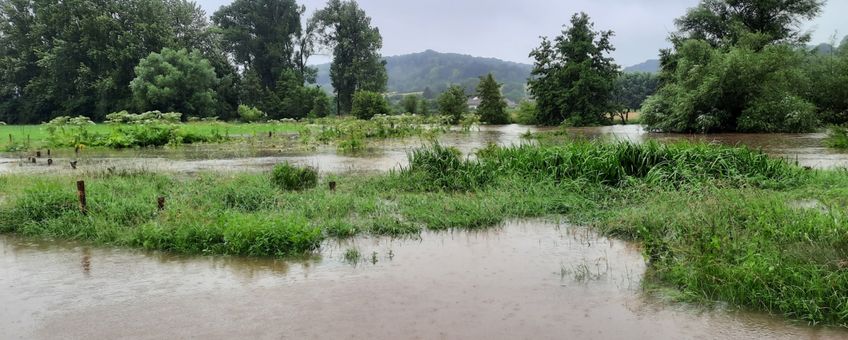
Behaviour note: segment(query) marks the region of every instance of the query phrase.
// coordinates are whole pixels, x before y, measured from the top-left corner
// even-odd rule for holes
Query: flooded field
[[[843,330],[821,329],[787,323],[780,318],[744,312],[705,309],[659,301],[642,293],[641,278],[646,268],[637,246],[599,237],[584,228],[538,222],[515,222],[489,232],[424,233],[420,239],[401,240],[361,238],[341,243],[326,242],[320,256],[294,261],[208,257],[186,257],[136,251],[94,248],[72,243],[26,241],[10,236],[0,236],[0,324],[4,339],[181,338],[350,338],[373,339],[416,338],[422,339],[495,338],[712,339],[836,339],[848,336]],[[344,259],[348,249],[358,249],[362,256],[352,263]]]
[[[298,142],[296,136],[292,135],[289,140],[231,145],[212,145],[188,146],[172,149],[133,149],[117,151],[103,150],[85,150],[79,159],[81,169],[113,167],[124,168],[144,168],[155,170],[189,173],[203,171],[259,171],[266,170],[283,161],[318,167],[321,172],[335,173],[353,171],[386,171],[405,164],[409,150],[429,142],[416,138],[369,143],[368,151],[355,155],[340,154],[333,146],[322,146],[312,150],[305,150]],[[721,143],[729,145],[745,145],[815,168],[848,167],[848,154],[827,148],[822,144],[826,134],[725,134],[703,135],[653,134],[645,132],[639,125],[570,129],[572,135],[593,138],[606,138],[639,142],[652,139],[661,141],[692,140]],[[538,128],[516,125],[503,126],[482,126],[480,130],[467,133],[451,132],[439,138],[442,144],[457,147],[467,154],[490,144],[508,145],[526,142],[521,136],[528,131],[535,132]],[[54,152],[55,167],[47,167],[44,159],[35,165],[24,162],[25,154],[0,153],[0,173],[21,172],[52,172],[70,170],[69,161],[76,158],[73,151],[60,150]]]

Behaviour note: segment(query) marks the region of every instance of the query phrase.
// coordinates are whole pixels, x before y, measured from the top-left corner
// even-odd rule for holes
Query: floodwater
[[[480,232],[424,233],[419,239],[360,238],[340,243],[326,242],[319,257],[292,261],[219,257],[187,257],[128,250],[91,248],[81,244],[32,241],[0,235],[0,339],[196,338],[325,339],[351,338],[368,339],[745,339],[836,339],[848,336],[845,330],[808,327],[760,314],[665,303],[643,293],[640,280],[646,268],[637,245],[601,238],[584,228],[530,221],[507,223],[503,228]],[[354,248],[363,254],[360,260],[346,263],[343,253]]]
[[[24,162],[25,154],[0,153],[0,173],[21,173],[70,171],[69,160],[79,158],[79,169],[128,168],[144,168],[155,171],[167,171],[187,173],[206,171],[264,171],[284,161],[313,166],[326,173],[387,171],[406,164],[408,152],[429,142],[416,138],[371,143],[367,151],[356,155],[341,155],[333,146],[324,146],[311,150],[303,150],[303,146],[298,144],[297,136],[292,135],[285,138],[234,145],[211,145],[189,146],[172,149],[133,149],[117,151],[103,150],[84,150],[79,157],[66,150],[54,151],[55,166],[48,167],[44,158],[34,165]],[[830,149],[823,145],[824,133],[800,134],[723,134],[701,135],[663,134],[648,133],[636,125],[618,126],[568,129],[573,136],[627,140],[638,142],[649,140],[667,141],[694,140],[732,145],[744,145],[761,150],[777,157],[784,157],[801,165],[816,168],[848,167],[848,153]],[[507,145],[524,143],[522,136],[526,131],[537,132],[538,128],[518,125],[502,126],[483,126],[479,130],[467,133],[453,132],[444,135],[439,139],[443,145],[454,146],[467,154],[491,144]]]

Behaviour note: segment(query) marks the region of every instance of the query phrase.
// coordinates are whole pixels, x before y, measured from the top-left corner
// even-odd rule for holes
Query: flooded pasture
[[[833,339],[846,337],[843,330],[813,328],[760,314],[665,303],[643,293],[640,282],[646,268],[637,246],[600,237],[584,228],[530,221],[509,223],[501,228],[480,232],[425,233],[418,239],[359,238],[341,242],[328,240],[319,256],[298,260],[251,259],[223,257],[187,257],[137,251],[95,248],[73,243],[35,241],[0,235],[0,326],[2,338],[71,339],[114,338],[360,338],[365,339],[436,338],[727,339]],[[362,257],[351,262],[343,255],[350,249],[358,249]]]
[[[282,139],[235,144],[186,146],[160,149],[96,150],[84,150],[78,158],[72,150],[54,150],[55,167],[46,167],[46,160],[42,159],[35,165],[25,162],[26,155],[22,153],[0,153],[0,173],[70,171],[69,160],[78,159],[81,169],[116,167],[121,168],[146,168],[151,170],[187,173],[206,171],[264,171],[284,161],[313,166],[326,173],[387,171],[406,164],[408,152],[429,142],[419,138],[370,142],[367,150],[358,154],[348,155],[338,152],[334,146],[319,146],[311,150],[300,145],[296,135],[291,135]],[[648,133],[639,125],[568,129],[569,133],[574,136],[642,142],[648,140],[669,141],[688,140],[721,143],[728,145],[743,145],[766,152],[777,157],[784,157],[801,165],[816,168],[848,167],[848,153],[830,149],[823,145],[825,133],[799,134],[720,134],[704,135],[660,134]],[[456,147],[467,154],[491,144],[508,145],[528,142],[521,137],[527,132],[538,132],[539,128],[517,125],[502,126],[482,126],[479,130],[465,133],[454,131],[441,136],[439,140],[443,145]]]

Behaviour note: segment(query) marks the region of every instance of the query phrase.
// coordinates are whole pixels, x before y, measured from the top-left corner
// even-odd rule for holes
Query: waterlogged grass
[[[0,125],[0,151],[24,151],[32,149],[52,147],[73,147],[74,136],[81,140],[85,136],[77,136],[79,128],[72,126],[65,127],[66,132],[56,131],[51,135],[50,126],[46,124],[40,125]],[[296,133],[303,125],[298,123],[265,123],[245,124],[218,122],[194,122],[174,125],[177,130],[176,136],[188,139],[206,136],[221,136],[227,138],[234,138],[258,136],[266,136],[269,131],[273,134],[288,133]],[[127,144],[133,141],[126,141],[116,138],[127,135],[136,135],[129,133],[120,133],[121,129],[138,129],[138,125],[120,124],[106,124],[102,123],[84,126],[87,141],[96,138],[106,141],[111,137],[115,138],[114,144]]]
[[[839,149],[848,149],[848,127],[842,126],[833,126],[828,129],[828,135],[825,142],[829,147]]]
[[[762,310],[806,321],[848,326],[848,173],[841,171],[808,171],[750,150],[697,144],[645,144],[575,142],[551,146],[490,147],[467,159],[451,149],[437,146],[411,153],[410,167],[386,174],[344,175],[318,179],[318,186],[300,191],[284,191],[272,183],[270,174],[203,174],[192,177],[175,177],[139,172],[116,172],[87,175],[89,207],[87,216],[78,212],[73,177],[0,177],[6,198],[0,205],[0,231],[195,254],[223,254],[257,256],[291,256],[315,251],[325,238],[340,238],[363,234],[402,236],[416,235],[426,228],[433,230],[490,228],[512,218],[564,217],[572,222],[588,224],[609,235],[641,242],[649,264],[647,283],[672,290],[680,299],[701,302],[722,301],[735,306]],[[168,197],[165,211],[156,211],[156,196]],[[329,191],[328,180],[338,181],[337,191]]]

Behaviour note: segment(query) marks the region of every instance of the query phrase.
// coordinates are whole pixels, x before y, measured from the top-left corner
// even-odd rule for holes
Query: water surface
[[[78,158],[72,151],[64,150],[53,151],[55,166],[47,167],[45,158],[39,159],[36,165],[23,161],[28,155],[21,153],[0,154],[0,173],[35,173],[71,171],[68,161],[78,159],[80,169],[125,168],[145,168],[156,171],[169,171],[187,173],[206,171],[264,171],[279,163],[287,161],[302,165],[313,166],[326,173],[387,171],[406,164],[408,152],[431,142],[417,138],[370,142],[367,151],[353,155],[339,153],[334,146],[319,146],[309,150],[299,143],[296,134],[280,138],[251,140],[237,144],[187,146],[175,148],[114,150],[84,150]],[[659,134],[648,133],[638,125],[567,129],[574,136],[642,142],[648,140],[669,141],[688,140],[710,142],[739,146],[743,145],[766,152],[776,157],[784,157],[801,165],[818,168],[848,167],[848,153],[827,148],[822,144],[826,135],[822,133],[802,134],[719,134],[705,135]],[[440,137],[440,143],[458,148],[465,153],[471,153],[490,144],[511,145],[528,142],[521,137],[526,132],[537,132],[540,128],[516,125],[501,126],[483,126],[479,130],[466,133],[453,131]]]
[[[700,308],[663,302],[642,292],[641,279],[646,268],[637,245],[599,237],[584,228],[540,222],[512,222],[499,229],[481,232],[425,233],[418,239],[359,238],[342,242],[326,242],[319,257],[292,261],[219,257],[191,257],[92,247],[74,243],[32,241],[0,235],[0,338],[65,339],[125,338],[137,339],[194,338],[328,339],[341,338],[380,339],[415,338],[424,339],[513,338],[567,339],[836,339],[848,336],[844,330],[812,328],[761,314]],[[357,248],[363,257],[354,263],[343,261],[345,250]]]

